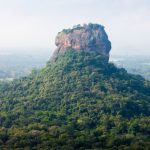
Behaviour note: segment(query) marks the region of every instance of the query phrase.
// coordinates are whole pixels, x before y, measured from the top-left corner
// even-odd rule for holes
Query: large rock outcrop
[[[102,25],[94,24],[86,24],[82,26],[81,25],[77,25],[75,26],[71,29],[64,29],[61,33],[60,31],[56,37],[55,42],[55,43],[57,47],[51,59],[53,61],[55,61],[58,55],[58,54],[62,54],[68,49],[78,50],[91,51],[95,51],[99,52],[102,56],[106,58],[107,62],[109,59],[109,54],[111,47],[111,43],[108,39],[108,37]]]

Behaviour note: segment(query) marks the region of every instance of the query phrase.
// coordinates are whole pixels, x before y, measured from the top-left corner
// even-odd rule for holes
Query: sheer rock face
[[[55,42],[55,43],[57,47],[51,59],[53,61],[54,61],[58,58],[57,57],[59,54],[63,54],[67,49],[71,49],[79,51],[79,50],[90,51],[96,51],[100,53],[103,57],[105,57],[108,62],[109,58],[109,54],[111,47],[111,43],[108,39],[108,37],[105,31],[103,26],[96,24],[90,24],[81,26],[79,25],[75,26],[71,29],[64,29],[61,33],[60,31],[56,37]]]

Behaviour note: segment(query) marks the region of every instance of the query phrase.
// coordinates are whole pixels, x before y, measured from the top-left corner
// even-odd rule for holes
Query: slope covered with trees
[[[48,62],[46,67],[39,71],[33,71],[30,76],[17,79],[10,83],[0,83],[0,149],[42,149],[46,150],[53,149],[71,150],[98,149],[148,149],[150,148],[150,82],[145,80],[140,76],[128,74],[126,70],[122,68],[120,69],[116,68],[113,64],[109,63],[96,51],[89,52],[83,51],[75,51],[70,49],[63,54],[59,55],[55,62]]]

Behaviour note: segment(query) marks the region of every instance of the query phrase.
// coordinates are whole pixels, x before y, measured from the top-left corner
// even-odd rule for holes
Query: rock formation
[[[109,52],[111,48],[111,43],[108,39],[108,37],[102,25],[94,24],[86,24],[82,26],[81,25],[77,25],[75,26],[71,29],[64,29],[61,33],[60,31],[56,37],[55,42],[55,43],[57,47],[51,59],[53,61],[55,61],[58,55],[58,54],[62,54],[68,49],[78,50],[91,51],[96,51],[98,52],[104,57],[108,60],[109,60]]]

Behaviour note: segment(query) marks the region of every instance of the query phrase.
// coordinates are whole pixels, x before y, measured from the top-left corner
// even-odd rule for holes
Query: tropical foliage
[[[56,61],[57,62],[48,62],[46,67],[39,71],[34,70],[29,76],[14,80],[14,82],[0,83],[0,149],[22,149],[61,150],[80,150],[91,149],[95,150],[106,149],[139,150],[150,149],[150,82],[145,80],[140,76],[128,74],[126,70],[122,68],[120,69],[116,68],[113,64],[109,63],[96,52],[89,52],[68,50],[64,55],[60,55]]]

